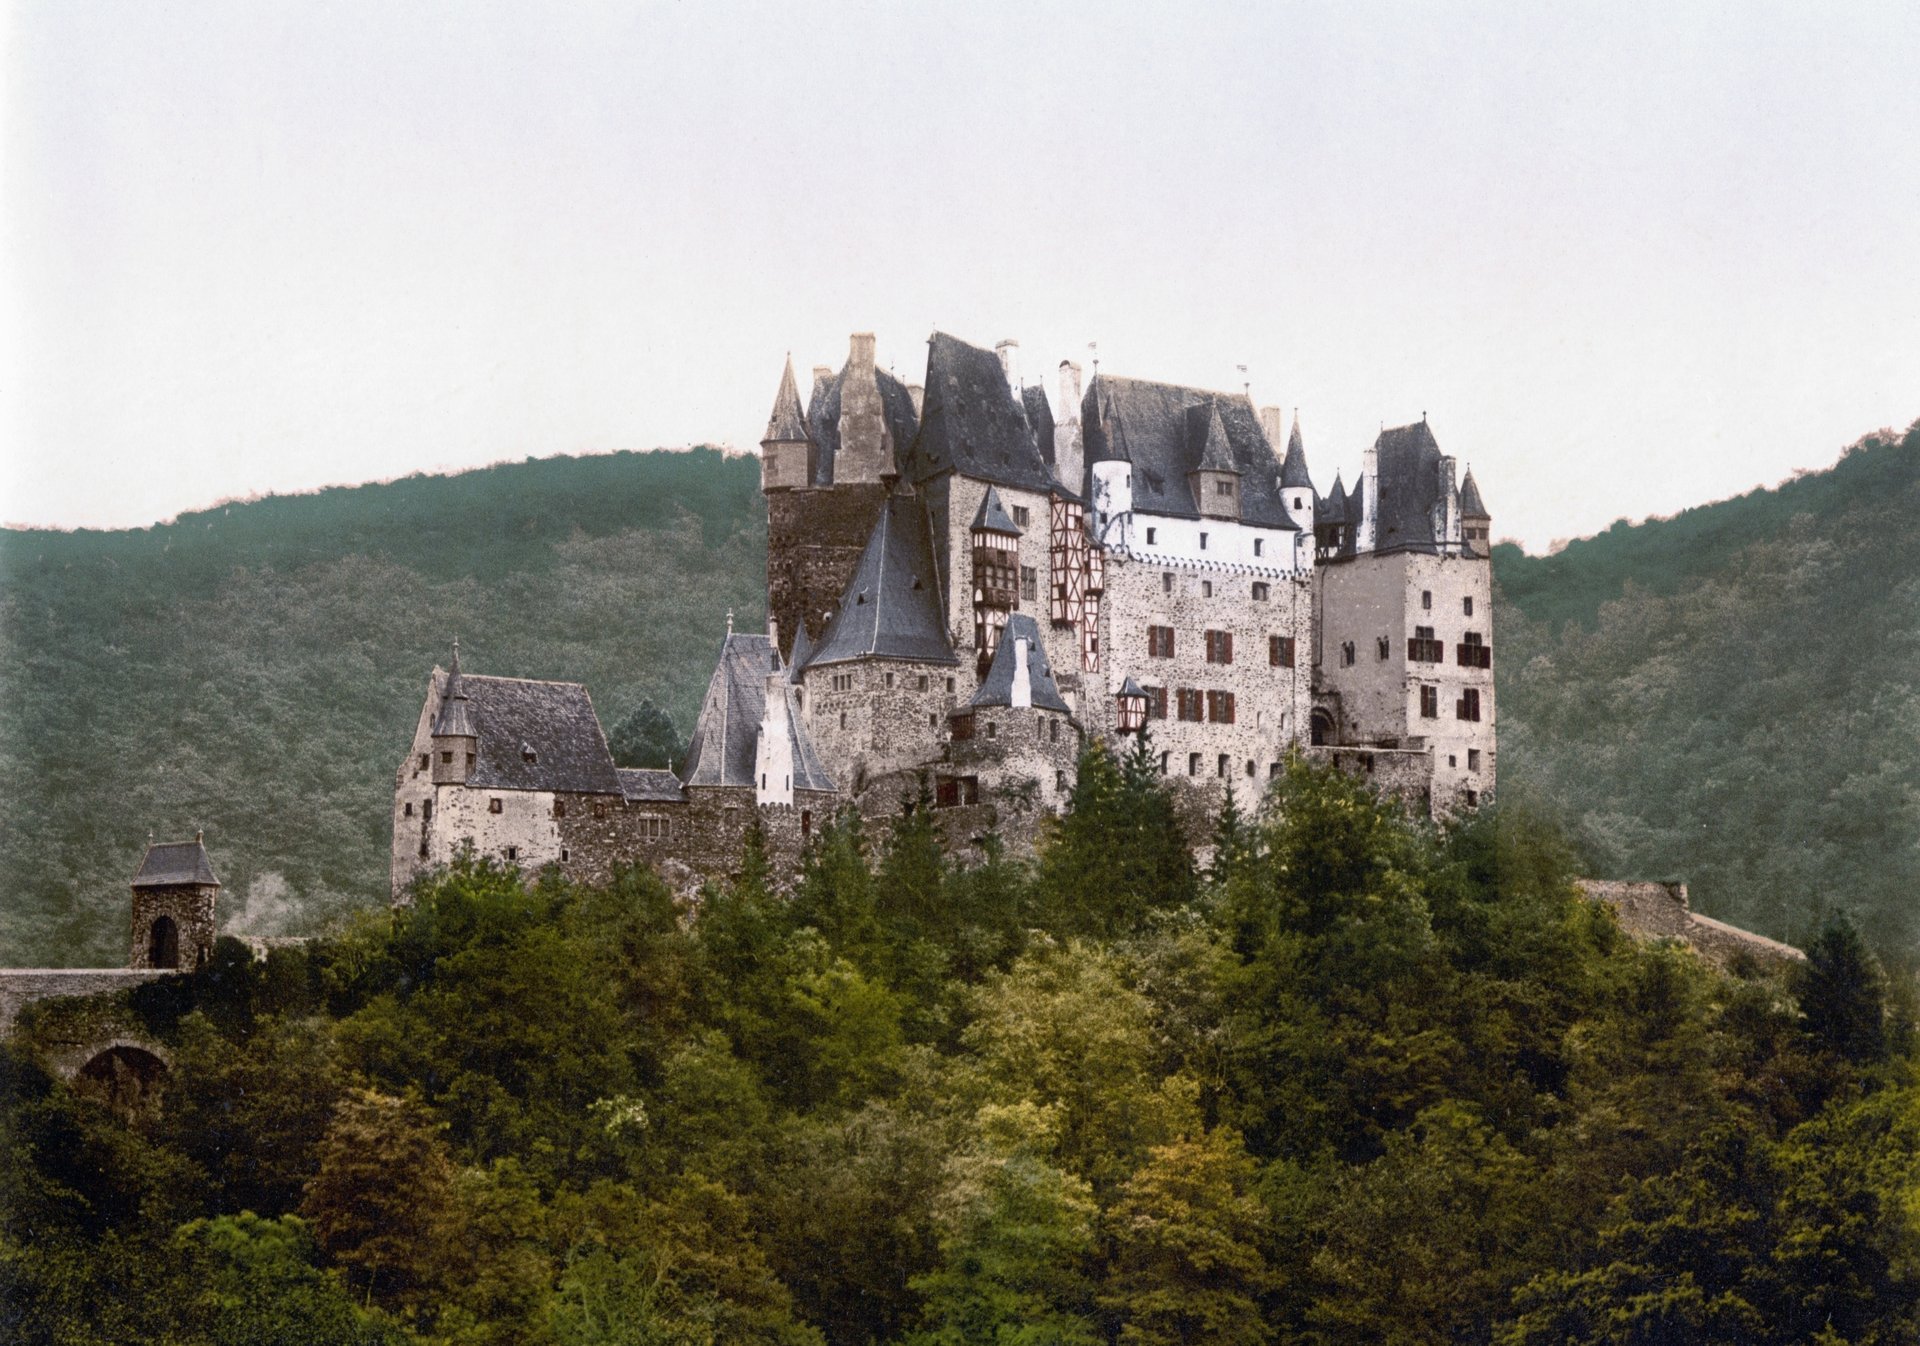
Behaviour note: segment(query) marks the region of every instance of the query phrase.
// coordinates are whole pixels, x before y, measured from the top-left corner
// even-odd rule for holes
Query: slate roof
[[[1022,536],[1021,531],[1007,513],[995,487],[989,485],[971,525],[972,530],[993,532],[1015,537]]]
[[[616,768],[623,796],[629,802],[684,802],[686,797],[680,780],[670,770],[652,769]]]
[[[1011,706],[1016,664],[1015,642],[1023,636],[1029,642],[1028,672],[1032,703],[1036,707],[1066,713],[1071,713],[1053,679],[1038,626],[1032,617],[1023,613],[1012,613],[1008,617],[986,675],[970,702],[975,707]]]
[[[1485,506],[1470,468],[1469,467],[1460,488],[1460,511],[1462,518],[1490,519],[1490,515]]]
[[[1096,376],[1084,394],[1082,420],[1087,440],[1087,462],[1118,458],[1133,464],[1133,498],[1136,512],[1200,518],[1188,478],[1211,452],[1213,461],[1224,461],[1240,474],[1239,518],[1257,526],[1298,531],[1283,503],[1279,464],[1251,405],[1244,396],[1103,375]],[[1216,415],[1221,435],[1212,433]]]
[[[1280,475],[1281,486],[1288,489],[1303,488],[1312,490],[1311,476],[1308,470],[1299,420],[1296,413]]]
[[[1035,385],[1026,387],[1020,392],[1026,417],[1042,458],[1050,468],[1055,467],[1054,442],[1056,425],[1044,387]]]
[[[582,684],[462,674],[457,685],[466,692],[477,737],[477,760],[467,784],[480,788],[620,795],[622,791],[616,768],[586,688]],[[444,711],[451,674],[435,669],[434,683]]]
[[[759,730],[765,712],[768,675],[782,668],[771,641],[765,634],[731,633],[726,637],[695,727],[685,770],[685,787],[722,786],[754,787]],[[796,689],[786,684],[788,733],[793,751],[794,789],[833,791],[835,787],[802,727]]]
[[[1442,453],[1425,421],[1382,431],[1375,443],[1379,498],[1376,502],[1375,552],[1406,551],[1435,552],[1434,512],[1443,502]]]
[[[436,737],[475,737],[477,732],[473,719],[470,699],[467,694],[459,663],[459,646],[456,638],[453,648],[451,664],[442,693],[439,709],[430,732]]]
[[[844,366],[830,380],[816,382],[805,419],[818,448],[814,485],[830,485],[834,480],[834,467],[839,445],[839,424],[841,393],[850,368]],[[875,368],[875,374],[881,395],[883,416],[894,447],[896,467],[902,462],[915,438],[919,422],[908,388],[889,372]]]
[[[800,674],[811,660],[813,648],[803,621],[794,638],[787,664],[788,678],[790,682],[799,683]]]
[[[763,442],[784,442],[805,441],[810,438],[798,393],[791,356],[789,352],[780,385]]]
[[[189,885],[220,886],[202,841],[197,838],[193,841],[174,843],[149,843],[139,868],[131,882],[133,888],[150,888]]]
[[[1059,489],[1025,403],[1011,389],[997,354],[936,331],[930,340],[922,419],[910,464],[912,480],[923,481],[949,471],[995,484],[1044,493]],[[1051,446],[1051,413],[1045,438]]]
[[[1337,470],[1334,484],[1329,494],[1319,501],[1318,517],[1323,520],[1334,521],[1345,521],[1347,513],[1347,494],[1340,474]]]
[[[946,665],[956,663],[938,601],[935,562],[922,503],[915,495],[895,494],[888,499],[877,520],[855,572],[819,644],[807,660],[810,667],[874,656]]]

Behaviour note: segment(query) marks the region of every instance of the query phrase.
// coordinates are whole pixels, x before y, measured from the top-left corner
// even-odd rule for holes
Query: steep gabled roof
[[[1490,519],[1490,515],[1485,506],[1470,468],[1468,468],[1460,488],[1460,512],[1462,518]]]
[[[1024,637],[1028,644],[1027,675],[1033,706],[1064,713],[1071,713],[1054,681],[1037,624],[1031,616],[1023,613],[1009,614],[986,676],[969,703],[977,707],[1011,706],[1017,671],[1017,642]]]
[[[202,840],[197,837],[194,841],[174,843],[149,843],[140,866],[131,882],[133,888],[147,888],[191,885],[220,887]]]
[[[762,439],[762,443],[807,441],[810,437],[798,393],[791,356],[789,353],[767,429]]]
[[[1056,425],[1045,389],[1038,384],[1022,388],[1021,396],[1026,418],[1042,459],[1051,468],[1055,466],[1054,439]]]
[[[683,776],[686,786],[753,786],[758,731],[765,706],[766,678],[779,665],[770,638],[764,634],[730,633],[726,636],[695,725]]]
[[[1004,507],[996,488],[989,485],[971,525],[972,530],[993,532],[1018,538],[1023,532],[1014,523]]]
[[[764,634],[731,633],[726,637],[695,727],[685,769],[685,787],[725,786],[754,787],[759,730],[765,715],[768,677],[782,668],[770,639]],[[797,689],[783,682],[796,789],[831,791],[835,788],[802,725]]]
[[[1280,482],[1283,488],[1290,489],[1302,488],[1312,490],[1312,483],[1306,460],[1302,433],[1297,412],[1281,470]]]
[[[814,650],[803,621],[795,635],[787,665],[788,680],[797,684],[800,680],[800,675],[811,659]]]
[[[854,574],[820,642],[808,660],[809,667],[870,657],[948,664],[956,663],[938,602],[935,563],[921,500],[911,494],[894,494],[882,509]]]
[[[616,768],[623,795],[628,802],[684,802],[686,797],[681,781],[671,770],[653,769]]]
[[[1278,463],[1253,408],[1244,396],[1098,374],[1082,399],[1087,463],[1120,458],[1133,464],[1132,487],[1135,512],[1194,518],[1200,515],[1189,485],[1189,475],[1200,468],[1211,449],[1214,461],[1231,463],[1227,469],[1241,474],[1239,513],[1242,520],[1263,527],[1296,531],[1297,527],[1283,504]],[[1212,428],[1217,415],[1220,433],[1217,439]]]
[[[1329,494],[1321,499],[1319,503],[1318,517],[1323,520],[1345,522],[1348,509],[1347,494],[1340,474],[1337,470],[1334,484]]]
[[[927,374],[919,436],[911,458],[911,477],[918,483],[948,471],[1001,485],[1044,493],[1059,489],[1040,447],[1034,422],[1010,387],[998,355],[937,331],[930,340]]]
[[[835,464],[840,443],[839,428],[841,395],[850,367],[844,366],[831,379],[816,382],[806,416],[807,426],[818,449],[814,485],[828,485],[834,481]],[[876,369],[875,374],[881,397],[883,414],[894,448],[896,468],[901,464],[914,440],[919,420],[907,387],[887,371]]]
[[[1378,490],[1373,546],[1376,552],[1408,550],[1424,552],[1435,551],[1434,514],[1441,502],[1444,484],[1441,452],[1425,420],[1414,424],[1382,431],[1375,443]]]
[[[470,702],[477,740],[476,766],[468,775],[468,785],[481,788],[608,794],[621,794],[617,771],[586,688],[580,684],[461,674],[459,684]],[[450,675],[435,669],[435,687],[444,707]]]

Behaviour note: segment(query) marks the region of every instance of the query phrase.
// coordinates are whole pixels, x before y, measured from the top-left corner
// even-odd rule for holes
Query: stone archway
[[[148,951],[148,966],[157,969],[173,969],[179,967],[179,937],[178,926],[171,916],[162,914],[154,918],[149,928]]]
[[[168,1071],[167,1063],[152,1050],[134,1042],[116,1041],[91,1055],[72,1078],[75,1091],[103,1103],[121,1115],[131,1115],[145,1110],[156,1103]]]
[[[1310,719],[1310,745],[1315,746],[1324,746],[1333,744],[1336,739],[1336,725],[1333,715],[1325,709],[1314,709]]]

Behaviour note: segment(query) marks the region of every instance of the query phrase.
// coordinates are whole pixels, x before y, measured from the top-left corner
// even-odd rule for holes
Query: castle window
[[[1013,518],[1016,525],[1024,529],[1030,525],[1030,512],[1027,506],[1014,505],[1012,509]]]
[[[1217,690],[1206,692],[1208,720],[1217,723],[1235,723],[1235,695],[1232,691]]]
[[[831,678],[831,691],[851,691],[853,687],[853,674],[849,672],[833,674]]]
[[[1157,529],[1154,527],[1147,527],[1145,531],[1145,540],[1147,545],[1155,545],[1157,538]]]
[[[430,799],[422,801],[422,815],[423,823],[431,820],[433,811],[433,801]]]
[[[1457,767],[1457,756],[1450,754],[1448,757],[1448,765],[1450,769]]]
[[[1189,756],[1187,774],[1191,777],[1196,777],[1200,769],[1201,754],[1193,751]]]
[[[1296,496],[1293,502],[1293,508],[1295,512],[1300,511],[1303,507],[1303,501],[1302,497]]]
[[[941,777],[936,780],[935,803],[936,808],[950,808],[978,804],[978,785],[977,776]]]
[[[489,798],[489,812],[492,814],[501,814],[503,811],[503,800],[497,797]]]
[[[560,854],[560,858],[563,863],[570,861],[570,852],[569,848],[562,847]]]
[[[1162,572],[1162,581],[1163,593],[1168,594],[1172,594],[1174,586],[1174,575],[1170,572]]]
[[[929,712],[929,728],[938,729],[939,719],[938,712]]]
[[[1055,743],[1059,742],[1060,734],[1060,723],[1057,719],[1049,722],[1049,741]]]
[[[1423,685],[1420,689],[1420,714],[1422,718],[1437,718],[1439,694],[1437,686]]]
[[[1224,778],[1229,774],[1230,759],[1228,754],[1223,753],[1218,755],[1216,771],[1217,777]]]
[[[1382,635],[1377,638],[1377,650],[1378,658],[1383,661],[1389,658],[1391,645],[1388,636]]]
[[[466,767],[468,771],[474,770],[476,758],[474,753],[466,753]]]
[[[1067,789],[1067,782],[1065,774],[1063,770],[1057,770],[1055,784],[1056,791],[1064,793]]]
[[[1421,606],[1423,610],[1428,611],[1432,610],[1432,593],[1428,590],[1423,590],[1421,594]]]
[[[1474,611],[1474,601],[1471,596],[1463,597],[1463,615],[1471,617]]]
[[[450,751],[441,751],[441,763],[449,765],[453,762],[453,753]]]
[[[949,696],[953,695],[956,690],[956,679],[950,675],[946,680],[946,691]]]
[[[1463,691],[1462,696],[1456,704],[1456,716],[1458,720],[1477,722],[1481,719],[1480,698],[1478,689],[1469,688]]]
[[[800,816],[802,841],[810,837],[811,827],[811,810],[802,810]]]
[[[413,803],[409,802],[404,805],[404,816],[409,817],[413,816],[414,812]]]
[[[423,771],[429,768],[429,754],[421,754],[419,758],[418,769]]]
[[[1414,636],[1408,641],[1408,658],[1410,662],[1440,663],[1444,662],[1444,643],[1435,637],[1434,628],[1430,626],[1416,626]]]
[[[890,670],[885,673],[885,685],[887,689],[893,689],[895,685],[895,673]]]
[[[1463,641],[1456,648],[1458,666],[1485,669],[1490,667],[1491,647],[1485,643],[1480,632],[1467,631]]]
[[[1477,808],[1479,801],[1478,792],[1470,789],[1465,791],[1465,805],[1470,809]]]
[[[1252,759],[1248,759],[1245,765],[1245,775],[1250,779],[1255,777],[1257,772],[1257,768],[1256,764]]]
[[[1291,668],[1295,666],[1296,650],[1295,637],[1272,635],[1269,642],[1271,666]]]
[[[975,716],[971,712],[954,715],[950,720],[950,738],[955,741],[971,740],[974,736],[975,728]]]
[[[1233,640],[1231,631],[1207,630],[1205,634],[1206,662],[1216,664],[1231,664],[1233,660]]]
[[[1203,693],[1197,689],[1181,688],[1176,691],[1177,717],[1180,721],[1200,722],[1204,720],[1203,705]]]
[[[1213,596],[1214,588],[1212,580],[1202,580],[1201,585],[1202,597],[1210,598]]]
[[[638,821],[639,838],[649,841],[658,841],[664,838],[666,834],[665,819],[652,815],[643,815]],[[726,812],[730,815],[737,811],[730,807]],[[728,821],[733,821],[729,816]]]
[[[1145,689],[1148,704],[1147,715],[1149,719],[1166,719],[1168,704],[1167,689],[1163,687],[1147,687]]]
[[[1269,779],[1276,779],[1280,776],[1282,768],[1282,764],[1276,761],[1270,764],[1268,773]]]
[[[562,799],[556,799],[553,805],[552,816],[556,818],[565,818],[567,815],[567,808],[566,801]]]
[[[839,728],[843,730],[847,728],[847,712],[843,710],[839,712]]]
[[[1354,642],[1343,642],[1341,649],[1341,661],[1344,666],[1352,666],[1355,662],[1356,655]]]
[[[1163,777],[1167,775],[1169,770],[1170,753],[1163,751],[1160,756],[1159,765],[1159,772]]]
[[[986,726],[986,737],[990,739],[997,738],[997,725],[990,721]]]
[[[1253,601],[1262,602],[1269,601],[1270,595],[1270,585],[1265,582],[1254,582],[1251,587],[1251,596]]]
[[[1021,566],[1020,571],[1020,593],[1022,601],[1029,602],[1037,601],[1037,571],[1035,567]]]
[[[1208,549],[1209,535],[1207,532],[1203,531],[1199,533],[1199,549],[1204,550]]]
[[[1263,555],[1264,540],[1256,537],[1253,541],[1253,554],[1258,557]]]
[[[505,848],[505,858],[509,861],[517,861],[518,857],[518,849],[517,845],[510,845]]]
[[[1479,749],[1469,749],[1467,754],[1468,758],[1468,769],[1471,771],[1477,771],[1480,767],[1480,758],[1481,754]]]
[[[537,752],[530,747],[523,745],[522,752],[523,762],[530,764],[537,763]]]
[[[1150,625],[1147,629],[1149,657],[1170,658],[1174,656],[1174,629],[1167,626]]]

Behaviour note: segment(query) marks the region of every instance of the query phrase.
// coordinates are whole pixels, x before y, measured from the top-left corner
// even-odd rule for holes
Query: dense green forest
[[[1618,877],[1684,877],[1699,909],[1778,937],[1801,940],[1834,907],[1851,910],[1878,946],[1911,962],[1920,934],[1920,528],[1920,425],[1861,439],[1832,469],[1664,520],[1616,527],[1542,559],[1499,547],[1494,570],[1504,601],[1496,616],[1501,793],[1549,803],[1570,822],[1595,871]]]
[[[118,963],[124,956],[125,886],[148,830],[179,837],[203,826],[226,887],[222,917],[245,933],[307,933],[385,893],[391,776],[422,700],[427,672],[459,634],[471,670],[586,681],[608,729],[645,743],[687,732],[731,606],[744,625],[763,621],[764,525],[754,460],[704,452],[553,459],[221,507],[137,532],[0,532],[0,854],[10,885],[0,917],[0,965]],[[1920,433],[1870,435],[1830,470],[1663,520],[1616,527],[1545,558],[1497,550],[1501,792],[1544,804],[1565,820],[1596,874],[1686,878],[1700,910],[1788,939],[1805,938],[1830,908],[1848,908],[1881,948],[1905,961],[1920,943],[1911,894],[1920,890],[1920,662]]]
[[[457,634],[469,671],[584,681],[609,732],[652,700],[688,731],[732,608],[747,627],[764,621],[764,515],[755,460],[705,451],[553,459],[226,505],[141,531],[0,533],[0,861],[9,883],[0,918],[0,965],[107,966],[125,961],[126,889],[149,830],[177,839],[203,827],[221,879],[223,922],[246,933],[308,933],[351,909],[385,901],[392,783],[437,661],[444,664]]]
[[[1551,826],[1506,803],[1446,832],[1412,822],[1350,778],[1295,762],[1255,818],[1235,808],[1221,821],[1212,868],[1196,874],[1148,750],[1117,761],[1095,747],[1038,859],[950,868],[923,799],[876,849],[849,818],[822,833],[792,894],[777,895],[751,837],[737,878],[684,907],[645,870],[592,889],[470,864],[424,881],[412,906],[257,963],[230,939],[205,971],[127,992],[126,1010],[169,1045],[174,1065],[158,1100],[116,1111],[43,1072],[30,1045],[69,1001],[30,1010],[25,1038],[0,1048],[0,1336],[39,1343],[776,1343],[1047,1344],[1436,1343],[1898,1343],[1920,1331],[1920,1094],[1909,1019],[1850,925],[1830,925],[1795,972],[1722,976],[1681,948],[1636,946],[1572,888],[1569,847]]]

